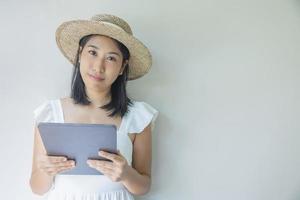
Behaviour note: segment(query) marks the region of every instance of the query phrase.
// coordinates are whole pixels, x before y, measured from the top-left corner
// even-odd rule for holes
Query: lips
[[[95,80],[102,81],[100,80],[104,80],[104,77],[94,75],[88,74],[89,76],[90,77]]]

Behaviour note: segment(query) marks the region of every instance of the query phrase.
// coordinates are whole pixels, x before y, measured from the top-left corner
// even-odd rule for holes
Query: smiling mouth
[[[88,74],[89,77],[95,80],[100,81],[104,80],[104,78],[91,75],[92,74]]]

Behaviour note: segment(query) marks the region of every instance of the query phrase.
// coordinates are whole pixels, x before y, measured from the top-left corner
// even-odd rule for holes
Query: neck
[[[88,100],[92,103],[89,105],[93,108],[96,108],[104,105],[110,102],[111,98],[110,90],[102,91],[90,90],[86,90],[86,93],[88,97]]]

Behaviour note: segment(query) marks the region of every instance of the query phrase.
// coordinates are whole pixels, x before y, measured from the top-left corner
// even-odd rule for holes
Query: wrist
[[[121,182],[125,183],[126,182],[127,182],[129,178],[133,168],[129,165],[126,165],[125,170],[124,168],[124,172],[125,172]]]

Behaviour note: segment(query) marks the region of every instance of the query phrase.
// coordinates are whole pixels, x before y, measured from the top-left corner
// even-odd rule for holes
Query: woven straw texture
[[[82,37],[91,34],[98,34],[110,37],[115,39],[124,44],[128,49],[130,53],[129,66],[129,71],[128,80],[134,80],[141,77],[147,73],[150,69],[152,64],[152,57],[150,52],[146,46],[134,36],[130,27],[128,23],[122,19],[116,16],[107,14],[98,14],[100,15],[95,15],[88,20],[77,20],[67,21],[63,23],[57,28],[56,33],[56,42],[59,48],[65,57],[74,65],[75,63],[75,57],[79,46],[79,42]]]

